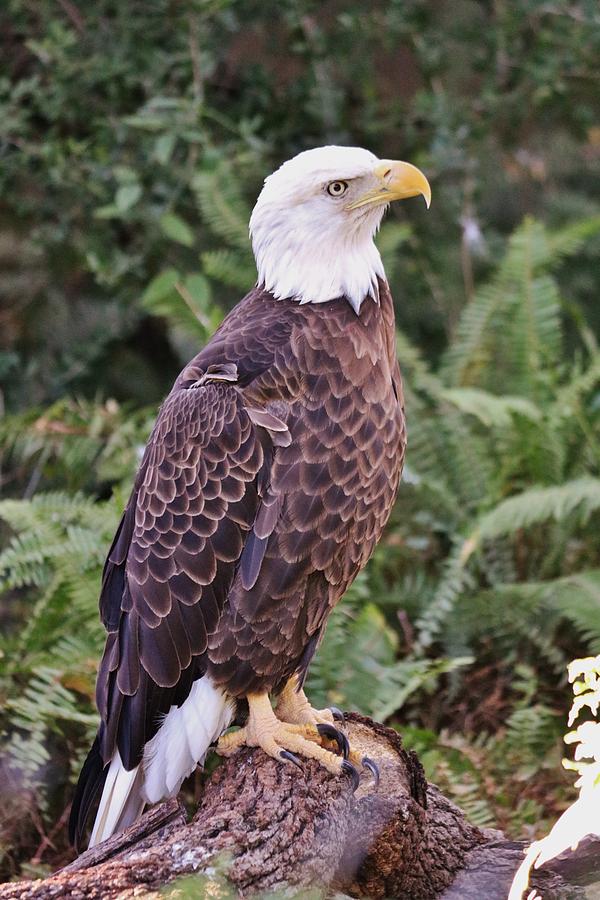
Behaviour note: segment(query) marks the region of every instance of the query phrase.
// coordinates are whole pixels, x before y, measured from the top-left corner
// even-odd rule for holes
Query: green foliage
[[[213,898],[213,900],[236,900],[239,896],[239,892],[227,877],[232,861],[228,854],[221,854],[215,859],[211,859],[205,867],[206,871],[199,874],[180,878],[173,883],[165,886],[160,891],[160,895],[175,900],[198,900],[198,898]],[[258,900],[284,900],[296,898],[300,900],[324,900],[330,894],[319,888],[304,888],[285,887],[278,890],[268,891],[261,891],[255,895]],[[344,895],[334,894],[334,900],[343,900]]]
[[[0,588],[16,609],[9,611],[8,625],[0,639],[0,654],[5,661],[0,682],[1,707],[12,726],[24,727],[22,696],[28,696],[30,704],[37,697],[46,705],[48,692],[39,686],[65,679],[89,701],[92,696],[97,655],[102,647],[104,636],[98,621],[97,606],[98,583],[107,548],[118,522],[119,512],[114,502],[100,503],[80,494],[37,494],[31,501],[8,500],[0,502],[0,519],[11,528],[13,535],[0,555]],[[87,706],[84,718],[76,719],[72,710],[75,697],[62,690],[59,697],[66,702],[64,715],[72,721],[92,721],[91,710]],[[44,717],[46,726],[51,730],[61,717],[57,714]],[[24,623],[20,623],[19,608],[28,610]],[[11,627],[12,617],[19,628]],[[16,719],[11,718],[11,710],[15,712]],[[0,720],[6,729],[8,722]]]
[[[577,512],[581,520],[588,521],[591,513],[596,511],[600,506],[600,478],[580,478],[557,487],[532,488],[502,502],[492,510],[481,518],[478,531],[480,539],[488,540],[553,519],[558,522],[566,522]]]
[[[600,373],[598,350],[585,338],[572,366],[564,355],[562,319],[555,319],[554,353],[530,357],[518,373],[512,357],[510,394],[496,375],[501,361],[490,355],[471,385],[457,387],[453,367],[443,363],[439,374],[432,372],[403,334],[398,339],[405,370],[412,441],[407,475],[390,528],[372,563],[334,613],[309,675],[308,690],[315,704],[355,708],[374,717],[402,722],[408,744],[415,742],[432,774],[481,826],[498,823],[516,830],[546,821],[548,813],[538,786],[523,789],[530,778],[559,789],[552,772],[557,752],[556,703],[560,674],[574,645],[600,647],[598,512],[600,505],[598,384]],[[93,677],[103,638],[96,607],[101,566],[153,415],[145,411],[133,416],[114,402],[61,401],[42,414],[39,410],[5,420],[7,464],[30,473],[24,480],[46,486],[64,484],[73,492],[36,493],[29,499],[1,501],[0,516],[12,534],[0,556],[0,580],[11,607],[0,651],[7,662],[1,678],[3,765],[28,792],[31,815],[52,818],[94,728]],[[186,302],[181,273],[167,269],[150,283],[143,301],[177,328],[186,323],[199,336],[208,328]],[[559,298],[553,259],[540,251],[554,240],[538,224],[524,223],[521,239],[511,241],[508,258],[520,254],[532,235],[539,272]],[[516,266],[499,311],[527,292],[530,270]],[[50,789],[46,772],[59,747],[69,763]],[[455,361],[472,346],[460,325],[446,357]],[[213,220],[235,245],[235,215]],[[517,340],[521,321],[506,315],[503,338]],[[474,677],[477,683],[470,711],[458,701]],[[545,334],[548,319],[540,316],[530,334]],[[458,728],[458,720],[476,721],[480,714],[481,726]],[[571,236],[591,231],[582,225],[568,230]],[[113,493],[111,501],[98,501],[98,491]],[[490,667],[498,674],[477,682]]]
[[[539,379],[542,374],[552,377],[553,366],[558,370],[562,345],[559,289],[549,273],[564,257],[576,252],[585,240],[600,230],[600,218],[585,220],[575,225],[571,224],[556,232],[549,233],[540,222],[527,218],[511,237],[505,257],[495,276],[480,289],[463,311],[453,340],[446,354],[447,377],[452,385],[473,386],[494,390],[498,377],[503,379],[503,390],[535,398],[540,390],[548,388],[548,381]]]
[[[26,498],[42,486],[46,489],[83,490],[94,495],[124,483],[128,489],[155,416],[155,410],[144,408],[133,410],[128,406],[122,406],[113,399],[103,402],[65,397],[45,409],[30,407],[26,412],[7,415],[0,419],[0,466],[5,486],[11,494],[17,494],[19,487]]]
[[[220,323],[221,316],[211,302],[211,291],[209,283],[203,274],[199,272],[186,277],[172,267],[160,272],[149,284],[142,297],[142,306],[153,314],[166,318],[174,328],[180,329],[186,336],[195,336],[198,341],[205,341]]]
[[[93,680],[103,635],[96,614],[101,564],[160,400],[183,363],[194,354],[256,277],[248,239],[248,215],[265,175],[299,149],[332,142],[366,145],[383,157],[408,158],[428,172],[435,195],[431,212],[412,202],[393,207],[377,239],[396,301],[410,440],[406,475],[388,531],[367,572],[334,615],[308,678],[315,703],[351,706],[394,721],[424,754],[429,770],[480,823],[532,830],[565,801],[565,786],[551,774],[557,751],[555,716],[564,700],[563,670],[569,657],[600,652],[599,585],[600,373],[597,257],[600,229],[597,63],[600,46],[597,13],[588,4],[391,2],[342,4],[161,1],[131,10],[108,0],[85,4],[9,0],[0,14],[3,73],[0,79],[0,184],[5,202],[0,227],[0,535],[0,720],[3,814],[0,842],[6,874],[63,862],[61,818],[93,726]]]
[[[555,710],[536,699],[540,692],[539,680],[531,667],[517,663],[514,672],[513,688],[514,697],[512,710],[502,725],[491,730],[482,727],[477,734],[468,736],[448,728],[436,733],[429,729],[415,728],[402,729],[404,743],[417,749],[428,777],[432,780],[463,809],[472,822],[482,827],[497,827],[516,831],[542,827],[547,820],[547,801],[543,793],[548,790],[564,792],[564,786],[557,775],[560,756],[560,717]]]
[[[445,533],[452,549],[442,561],[430,601],[419,612],[417,623],[419,644],[429,648],[444,629],[455,638],[464,624],[464,607],[474,610],[471,625],[487,623],[486,608],[502,597],[547,596],[552,589],[568,591],[575,576],[588,586],[594,578],[598,552],[595,526],[600,499],[597,391],[599,354],[594,344],[587,347],[571,370],[564,363],[564,327],[556,312],[546,316],[545,302],[550,294],[559,302],[559,287],[551,272],[557,265],[555,253],[563,257],[581,247],[581,241],[600,227],[595,218],[550,234],[538,223],[526,221],[511,239],[505,260],[487,285],[482,286],[466,306],[442,368],[442,383],[428,374],[419,360],[414,367],[409,357],[409,407],[412,411],[412,451],[409,457],[410,479],[405,492],[414,492],[419,520],[425,519],[427,504],[435,503],[436,531]],[[576,601],[562,604],[562,611],[581,632],[581,609]],[[558,623],[555,615],[545,630],[529,618],[522,635],[543,631],[547,639]],[[493,316],[482,327],[482,298],[495,297]],[[525,342],[520,312],[527,301],[531,305]],[[536,604],[526,603],[533,617],[540,611]],[[461,624],[455,629],[450,622],[455,613]],[[585,632],[592,640],[593,625]],[[470,647],[463,632],[462,646]],[[581,590],[574,595],[583,603]],[[538,345],[544,352],[530,351]],[[544,284],[540,294],[535,284]]]
[[[5,604],[0,644],[0,770],[6,813],[0,829],[0,866],[10,871],[16,837],[11,831],[12,809],[21,825],[41,819],[51,822],[63,808],[65,791],[74,778],[83,753],[97,727],[97,716],[93,707],[94,686],[97,663],[105,637],[98,618],[97,597],[102,566],[119,514],[114,502],[100,503],[82,494],[50,493],[36,495],[30,500],[5,500],[0,502],[0,519],[14,532],[0,556],[0,588]]]
[[[433,179],[434,205],[429,214],[414,202],[393,211],[381,235],[381,246],[403,329],[434,357],[443,351],[462,309],[464,297],[497,260],[505,239],[528,212],[562,229],[561,246],[540,247],[556,256],[582,239],[578,224],[569,236],[567,223],[599,215],[596,62],[600,47],[596,11],[585,3],[548,5],[522,0],[498,6],[465,0],[453,8],[428,0],[375,4],[368,16],[359,0],[329,11],[328,4],[184,0],[175,5],[159,0],[133,14],[108,0],[79,5],[9,0],[2,9],[0,101],[1,186],[6,207],[0,227],[0,288],[6,303],[0,338],[0,376],[10,410],[48,404],[68,392],[93,397],[97,389],[142,403],[157,402],[190,349],[177,328],[159,335],[142,297],[148,284],[163,271],[174,269],[182,286],[189,276],[204,274],[212,286],[193,302],[211,322],[253,284],[254,272],[247,237],[247,215],[265,174],[301,148],[335,142],[368,146],[383,157],[402,157],[420,164]],[[592,333],[599,325],[594,289],[594,249],[564,270],[571,304],[578,304]],[[460,363],[467,385],[480,353],[490,353],[486,313],[495,309],[499,293],[490,287],[470,313],[485,330]],[[533,274],[536,301],[512,306],[525,327],[537,315],[554,329],[557,297]],[[533,345],[524,326],[521,345],[507,348],[525,364],[549,348]],[[514,265],[520,266],[518,241],[513,244]],[[500,284],[511,280],[508,262]]]
[[[600,424],[598,382],[599,350],[584,327],[574,359],[566,353],[565,311],[558,280],[556,251],[563,260],[599,228],[596,218],[553,233],[528,220],[509,242],[507,257],[467,303],[438,373],[432,372],[402,334],[398,342],[405,375],[410,438],[407,473],[387,538],[369,570],[372,600],[391,591],[381,610],[400,608],[405,660],[475,658],[475,666],[458,668],[437,682],[434,709],[424,716],[421,693],[408,698],[398,717],[406,741],[422,752],[428,772],[479,824],[499,824],[513,831],[550,821],[548,796],[564,796],[565,786],[553,772],[558,758],[560,699],[564,689],[563,668],[582,646],[597,654],[600,639],[599,596]],[[495,302],[488,322],[480,314],[490,297]],[[526,324],[520,312],[528,301],[531,313]]]
[[[397,660],[398,640],[396,632],[388,625],[381,610],[369,600],[369,589],[365,576],[360,576],[345,595],[344,602],[333,611],[322,644],[309,672],[307,687],[311,700],[317,708],[333,705],[343,709],[351,708],[382,721],[401,709],[412,695],[433,693],[441,676],[471,662],[471,658],[438,659],[412,658]]]

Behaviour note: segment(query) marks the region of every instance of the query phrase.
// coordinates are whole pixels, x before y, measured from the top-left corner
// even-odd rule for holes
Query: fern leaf
[[[514,533],[519,529],[542,523],[552,519],[562,522],[576,511],[582,519],[600,507],[600,479],[588,477],[574,480],[559,486],[531,488],[514,497],[509,498],[498,505],[481,519],[477,531],[480,539],[490,539],[501,535]]]
[[[212,251],[207,251],[201,254],[201,258],[204,274],[224,284],[247,292],[256,281],[256,268],[250,252],[243,254],[239,251],[223,249]]]
[[[586,238],[600,230],[600,218],[594,217],[552,234],[541,224],[528,217],[511,237],[505,258],[492,280],[477,290],[473,299],[463,310],[454,338],[445,358],[445,373],[453,386],[476,386],[497,389],[499,376],[505,390],[524,395],[535,395],[541,370],[558,362],[561,347],[560,302],[556,283],[548,272],[562,257],[577,250]]]
[[[461,315],[454,338],[445,356],[445,373],[450,383],[459,386],[476,385],[480,383],[482,376],[488,370],[493,354],[495,323],[506,302],[506,291],[500,278],[493,282],[478,289],[472,301],[466,305]]]
[[[248,224],[250,211],[242,196],[239,182],[234,176],[231,166],[221,160],[214,168],[199,172],[194,178],[193,186],[204,219],[212,231],[229,245],[247,252],[249,247]]]
[[[459,598],[472,584],[472,577],[465,564],[464,545],[456,547],[445,563],[443,573],[433,598],[431,602],[417,621],[416,626],[419,646],[423,648],[429,647],[439,635],[446,621],[450,617]]]
[[[600,216],[595,216],[581,221],[572,223],[560,229],[550,233],[548,241],[549,247],[549,265],[553,266],[561,262],[564,257],[576,253],[588,239],[600,232]]]
[[[484,425],[489,428],[505,429],[511,426],[515,415],[521,416],[536,422],[541,419],[541,410],[531,401],[525,398],[506,395],[498,396],[485,391],[474,388],[451,388],[440,391],[441,398],[451,403],[463,412],[474,416]]]

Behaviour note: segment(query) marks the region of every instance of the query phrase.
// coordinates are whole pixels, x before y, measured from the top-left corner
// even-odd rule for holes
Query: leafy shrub
[[[422,751],[430,772],[481,822],[500,822],[515,833],[542,826],[566,798],[555,772],[557,714],[565,701],[564,665],[569,658],[600,650],[598,510],[599,448],[598,180],[597,69],[600,35],[590,4],[392,2],[328,4],[185,0],[129,6],[106,0],[85,4],[8,0],[0,13],[3,74],[0,80],[0,184],[5,202],[0,227],[0,473],[3,549],[0,554],[0,718],[3,814],[0,842],[7,874],[64,860],[63,824],[75,772],[93,729],[92,684],[102,637],[96,606],[101,563],[158,404],[176,373],[255,278],[247,235],[248,212],[265,174],[301,148],[337,141],[412,160],[426,170],[435,188],[431,212],[411,203],[392,210],[378,238],[396,304],[410,433],[408,467],[390,527],[367,572],[333,616],[308,684],[316,702],[353,706],[391,718]],[[523,793],[525,775],[536,776],[536,788]]]

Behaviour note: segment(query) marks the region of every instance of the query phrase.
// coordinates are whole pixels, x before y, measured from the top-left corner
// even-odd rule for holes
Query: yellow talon
[[[370,772],[377,788],[379,781],[379,769],[374,761],[352,750],[344,733],[334,726],[335,718],[333,711],[329,709],[317,710],[312,707],[298,681],[297,676],[292,676],[283,689],[279,697],[275,711],[278,718],[285,722],[294,723],[313,723],[316,728],[316,736],[305,734],[308,739],[320,742],[325,741],[327,747],[335,744],[340,752],[356,770],[366,769]],[[336,711],[343,718],[342,714]]]
[[[315,759],[329,771],[337,775],[346,772],[358,776],[354,767],[344,759],[321,746],[318,724],[310,723],[290,723],[279,721],[272,709],[267,693],[248,695],[249,716],[246,726],[237,731],[224,736],[218,741],[216,749],[218,753],[227,756],[231,755],[243,746],[258,747],[273,758],[299,764],[297,757],[305,757]]]
[[[243,746],[259,747],[270,757],[300,766],[300,757],[315,759],[329,771],[337,775],[343,773],[351,775],[354,791],[359,785],[359,768],[371,771],[377,787],[380,772],[374,762],[352,750],[345,735],[333,725],[333,714],[328,710],[313,710],[294,676],[281,693],[274,713],[267,693],[247,695],[249,711],[248,720],[244,727],[220,738],[215,749],[222,755],[230,756]],[[337,754],[328,748],[336,746]]]

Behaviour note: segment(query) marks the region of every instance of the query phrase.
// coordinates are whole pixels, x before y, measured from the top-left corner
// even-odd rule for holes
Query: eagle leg
[[[238,731],[225,735],[218,741],[216,749],[221,755],[230,756],[243,746],[259,747],[270,756],[276,759],[296,764],[298,756],[315,759],[329,771],[334,774],[350,774],[354,790],[358,784],[358,770],[346,759],[339,756],[320,745],[321,735],[315,723],[289,723],[280,721],[274,713],[267,693],[262,694],[251,694],[247,696],[249,711],[247,724]],[[329,734],[324,736],[330,739]]]
[[[355,768],[366,770],[371,773],[376,791],[379,784],[379,770],[376,763],[368,757],[362,756],[351,748],[342,732],[330,725],[341,717],[343,725],[343,715],[336,708],[317,710],[312,707],[301,686],[297,674],[288,680],[280,694],[275,710],[277,717],[284,722],[296,724],[314,724],[319,735],[337,743],[340,750]],[[318,737],[306,735],[310,740],[318,740]],[[341,742],[338,736],[342,736],[345,740]]]
[[[328,709],[317,710],[312,707],[301,686],[297,675],[293,675],[286,683],[279,696],[275,711],[276,716],[282,721],[294,724],[333,724],[337,717],[338,710]]]

